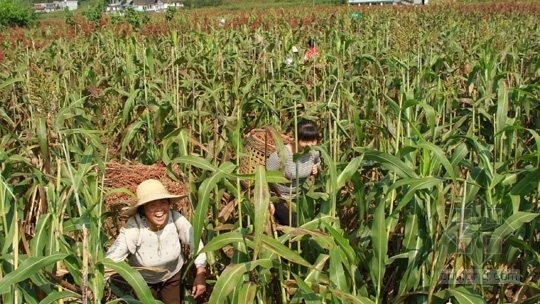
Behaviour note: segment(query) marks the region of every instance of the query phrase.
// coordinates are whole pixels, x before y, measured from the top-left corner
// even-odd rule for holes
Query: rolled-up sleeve
[[[198,269],[200,267],[205,267],[207,263],[207,257],[205,252],[198,254],[194,261],[194,263]],[[204,246],[203,242],[201,240],[199,243],[199,250],[203,248]],[[191,247],[191,253],[194,254],[194,247]]]
[[[119,234],[116,239],[112,245],[108,250],[106,254],[106,257],[116,262],[118,262],[122,261],[128,256],[129,252],[126,236],[126,228],[122,227]]]

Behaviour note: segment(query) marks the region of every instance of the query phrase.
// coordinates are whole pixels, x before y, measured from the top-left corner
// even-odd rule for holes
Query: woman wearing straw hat
[[[122,261],[127,258],[129,265],[142,268],[139,271],[148,284],[155,299],[162,300],[165,304],[182,303],[181,272],[184,261],[181,243],[188,244],[192,255],[194,254],[194,241],[193,228],[187,219],[178,212],[171,210],[171,204],[186,195],[174,195],[169,193],[160,181],[153,179],[143,181],[138,185],[136,193],[138,199],[137,203],[125,212],[129,217],[113,244],[107,252],[107,257],[115,261]],[[206,264],[206,256],[204,252],[196,257],[194,263],[197,270],[191,294],[194,298],[201,296],[206,290],[205,268]],[[200,242],[199,249],[203,247],[204,243]]]

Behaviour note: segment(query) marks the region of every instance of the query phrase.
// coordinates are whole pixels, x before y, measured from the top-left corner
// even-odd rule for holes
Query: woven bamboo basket
[[[266,160],[267,157],[276,150],[276,142],[273,134],[278,134],[267,128],[264,129],[253,129],[247,134],[244,140],[244,155],[241,157],[238,172],[241,174],[249,174],[254,173],[257,166],[265,166]],[[281,142],[286,145],[294,140],[292,138],[284,134],[279,134]]]

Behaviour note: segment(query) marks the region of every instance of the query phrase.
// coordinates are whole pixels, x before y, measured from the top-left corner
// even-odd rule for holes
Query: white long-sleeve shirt
[[[316,166],[320,168],[321,164],[319,152],[314,150],[308,152],[298,156],[299,157],[295,160],[291,145],[285,145],[283,151],[283,160],[280,151],[275,151],[269,155],[266,161],[266,170],[278,170],[282,172],[284,176],[291,182],[287,184],[275,184],[275,187],[278,192],[277,194],[282,198],[289,199],[296,197],[300,186],[312,173],[313,166]]]
[[[194,240],[193,227],[189,221],[177,211],[170,211],[168,221],[164,228],[158,231],[153,231],[149,228],[145,216],[141,217],[138,213],[128,219],[113,244],[109,249],[106,256],[112,260],[117,262],[128,258],[128,262],[131,266],[146,267],[139,270],[146,282],[152,284],[166,281],[180,271],[184,263],[184,258],[182,254],[181,242],[190,246],[191,255],[194,255]],[[198,267],[204,267],[206,264],[206,253],[201,253],[195,259],[194,264]],[[201,241],[199,245],[199,249],[205,245]]]

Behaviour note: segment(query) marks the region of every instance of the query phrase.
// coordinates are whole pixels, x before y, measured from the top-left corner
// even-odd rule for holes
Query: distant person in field
[[[315,42],[312,38],[310,38],[307,45],[308,47],[305,52],[304,55],[304,63],[314,60],[320,55],[319,49],[316,47]]]
[[[138,185],[136,193],[138,199],[137,203],[125,212],[129,217],[113,244],[107,252],[107,257],[117,262],[125,260],[133,267],[142,267],[139,271],[147,283],[155,299],[160,300],[167,304],[181,304],[183,291],[181,276],[181,271],[185,261],[182,252],[182,244],[189,244],[190,254],[194,255],[194,239],[193,228],[189,221],[179,212],[171,210],[171,204],[184,196],[170,194],[159,180],[151,179],[144,181]],[[196,274],[191,292],[192,297],[197,298],[206,292],[206,254],[202,253],[195,258]],[[200,242],[199,249],[203,247],[204,243]]]
[[[285,184],[275,184],[271,185],[271,189],[273,196],[277,198],[277,202],[270,203],[270,212],[274,217],[277,223],[281,225],[297,226],[296,211],[288,209],[296,197],[301,193],[303,182],[311,176],[317,175],[321,167],[321,162],[319,152],[314,150],[310,150],[310,147],[317,145],[319,136],[317,126],[315,122],[310,120],[301,120],[296,127],[297,143],[293,142],[285,145],[283,151],[276,151],[269,155],[266,161],[266,169],[270,171],[281,171],[283,175],[290,181]]]

